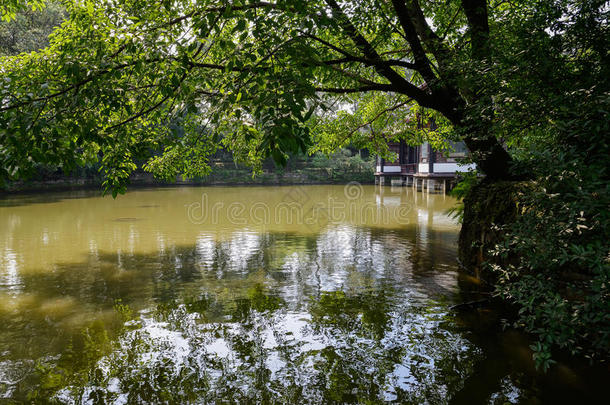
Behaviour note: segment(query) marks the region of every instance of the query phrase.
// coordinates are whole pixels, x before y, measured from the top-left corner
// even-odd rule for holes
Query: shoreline
[[[178,181],[173,183],[163,182],[145,182],[137,181],[128,185],[127,192],[136,189],[156,189],[178,187],[194,187],[207,186],[211,187],[234,186],[254,187],[261,186],[286,186],[309,185],[343,185],[348,184],[351,180],[341,179],[342,180],[316,181],[287,181],[235,182],[226,181],[228,182],[217,181],[207,182],[185,181]],[[34,182],[20,185],[12,189],[6,189],[0,190],[0,199],[13,196],[76,191],[90,191],[97,190],[102,193],[102,187],[100,182],[84,182],[81,180],[72,183],[68,182]],[[367,182],[357,182],[364,185],[375,185],[374,180]]]

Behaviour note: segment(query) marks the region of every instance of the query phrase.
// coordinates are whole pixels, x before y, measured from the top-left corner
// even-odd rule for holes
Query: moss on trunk
[[[464,200],[464,212],[462,228],[459,237],[458,255],[461,262],[467,272],[488,285],[493,284],[493,275],[483,270],[482,263],[486,261],[493,262],[487,253],[494,245],[500,241],[503,235],[499,227],[514,222],[518,213],[518,193],[526,186],[524,182],[506,181],[489,182],[484,180],[470,189]]]

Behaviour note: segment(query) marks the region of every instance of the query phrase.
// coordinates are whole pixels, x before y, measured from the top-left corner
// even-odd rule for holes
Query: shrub
[[[589,110],[569,113],[555,128],[558,142],[539,151],[530,153],[529,165],[525,162],[534,179],[530,187],[523,188],[518,198],[519,214],[514,223],[503,226],[504,238],[489,252],[493,258],[487,263],[497,277],[496,295],[518,306],[518,316],[514,324],[536,335],[539,340],[532,346],[537,364],[545,369],[552,363],[551,352],[554,346],[598,360],[606,358],[610,352],[610,213],[610,189],[608,167],[610,152],[605,134],[610,133],[608,98],[599,103],[591,104]]]

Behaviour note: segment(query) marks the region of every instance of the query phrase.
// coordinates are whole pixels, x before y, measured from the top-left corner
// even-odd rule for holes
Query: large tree
[[[251,156],[270,154],[281,161],[285,152],[304,148],[310,137],[304,121],[329,100],[328,95],[350,95],[376,91],[389,95],[394,104],[381,113],[389,112],[413,102],[440,113],[459,131],[481,169],[490,178],[508,178],[510,157],[489,127],[493,124],[493,100],[485,85],[494,63],[494,27],[528,7],[481,0],[421,3],[417,0],[338,2],[334,0],[308,1],[129,1],[67,2],[70,19],[52,37],[51,46],[39,53],[2,60],[2,175],[3,179],[26,175],[32,162],[62,163],[68,167],[102,155],[108,188],[119,188],[134,167],[133,157],[159,147],[166,152],[149,162],[149,169],[169,176],[180,172],[193,175],[206,168],[206,158],[216,141],[198,132],[179,138],[167,131],[169,120],[179,118],[187,128],[215,127],[213,132],[225,134],[226,145]]]
[[[563,48],[550,46],[562,40],[569,28],[581,24],[599,25],[607,22],[605,1],[557,0],[516,1],[458,0],[443,2],[414,0],[306,1],[290,0],[260,1],[181,0],[177,1],[108,0],[102,1],[65,2],[70,18],[51,38],[51,46],[39,52],[1,60],[0,151],[0,179],[25,177],[35,162],[72,166],[101,158],[108,189],[121,189],[134,166],[134,159],[159,149],[146,168],[165,177],[200,174],[207,170],[207,157],[222,136],[224,144],[255,166],[261,156],[270,155],[282,162],[286,152],[304,149],[311,140],[309,120],[339,96],[351,102],[372,92],[385,101],[372,118],[396,117],[414,103],[444,117],[468,146],[476,163],[489,179],[509,179],[511,157],[503,147],[513,135],[497,128],[502,107],[515,104],[501,94],[530,73],[524,63],[556,63],[563,55],[533,55],[529,49],[570,54],[598,52],[607,60],[607,52],[582,43],[567,43]],[[569,90],[556,83],[545,83],[538,93],[557,97]],[[5,7],[9,12],[24,4],[40,4],[10,0]],[[544,97],[526,101],[529,108],[546,105]],[[567,62],[560,69],[575,70]],[[340,138],[337,147],[350,139]],[[569,80],[571,72],[561,79]]]

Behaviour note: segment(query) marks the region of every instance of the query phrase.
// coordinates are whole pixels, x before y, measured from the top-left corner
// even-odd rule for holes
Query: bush
[[[514,304],[518,309],[518,317],[514,324],[536,335],[539,340],[532,346],[537,364],[545,369],[552,363],[551,352],[554,346],[595,359],[602,360],[610,354],[610,212],[610,191],[608,167],[610,152],[605,134],[610,133],[608,99],[587,111],[573,112],[577,117],[571,120],[569,115],[556,127],[558,143],[542,151],[532,152],[525,165],[534,177],[530,187],[521,188],[517,201],[519,215],[513,223],[498,228],[505,236],[490,252],[493,258],[487,262],[496,277],[496,295]]]

